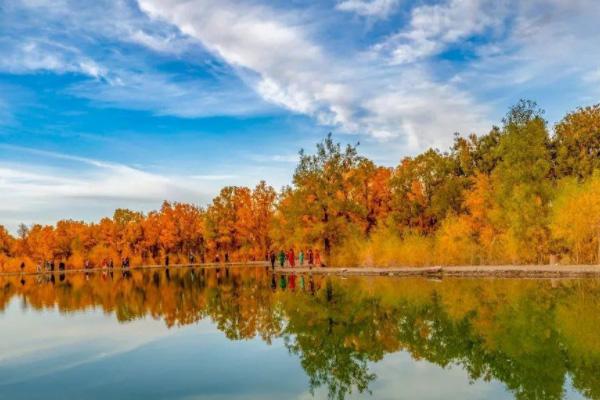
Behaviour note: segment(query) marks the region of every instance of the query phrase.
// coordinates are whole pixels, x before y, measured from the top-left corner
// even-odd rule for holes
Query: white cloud
[[[93,60],[82,54],[75,48],[47,40],[31,40],[5,42],[3,49],[4,54],[0,59],[0,70],[11,73],[28,73],[38,71],[50,71],[60,73],[75,72],[95,78],[99,78],[107,74],[106,68],[99,65]]]
[[[228,174],[206,174],[202,175],[193,175],[188,178],[192,179],[204,181],[222,181],[236,179],[240,177],[238,175]]]
[[[381,18],[386,18],[396,9],[400,2],[400,0],[345,0],[340,2],[336,5],[336,9],[342,11],[355,13],[361,16]]]
[[[37,33],[41,33],[40,37],[44,38],[55,35],[66,41],[81,44],[88,40],[99,38],[104,38],[126,42],[137,43],[161,52],[166,52],[186,50],[189,43],[186,38],[170,27],[165,25],[157,25],[142,16],[130,0],[99,0],[92,2],[86,2],[85,7],[81,7],[81,2],[76,0],[15,0],[7,4],[2,13],[7,16],[5,20],[15,32],[30,35]],[[31,29],[34,23],[39,32]],[[77,34],[72,38],[67,34]]]
[[[438,84],[423,70],[389,69],[379,61],[355,54],[350,58],[336,58],[312,39],[305,22],[295,15],[278,13],[263,6],[252,6],[224,1],[198,0],[189,1],[169,0],[139,0],[140,8],[154,18],[171,23],[228,63],[236,67],[241,75],[266,100],[298,113],[310,115],[321,123],[340,127],[343,131],[366,134],[381,138],[409,138],[412,151],[437,143],[440,136],[450,139],[450,133],[458,129],[470,132],[485,125],[484,108],[470,105],[470,97],[450,84]],[[463,117],[462,122],[454,127],[456,112]],[[455,113],[451,116],[443,115],[449,108]],[[429,122],[418,129],[413,128],[422,122]],[[417,75],[419,82],[409,81]],[[390,110],[405,113],[395,115]]]
[[[264,113],[273,109],[252,92],[243,87],[230,84],[222,83],[218,86],[213,83],[191,77],[183,79],[177,76],[151,71],[139,71],[133,72],[121,70],[113,73],[105,80],[99,80],[87,81],[73,85],[68,92],[76,96],[93,100],[97,105],[122,108],[153,111],[156,115],[168,115],[186,118],[231,115],[238,116]]]
[[[68,89],[68,93],[93,100],[96,105],[154,111],[158,114],[191,117],[214,115],[247,115],[272,111],[261,100],[313,118],[319,123],[336,127],[341,131],[407,143],[406,151],[417,151],[431,145],[443,147],[450,142],[452,132],[486,131],[499,94],[514,102],[516,89],[534,89],[566,77],[588,85],[600,65],[600,57],[593,39],[600,36],[597,21],[600,11],[593,0],[538,0],[530,2],[479,0],[453,0],[413,5],[394,0],[343,0],[336,3],[337,10],[384,19],[405,3],[409,21],[376,44],[351,44],[348,49],[336,49],[323,34],[331,20],[348,14],[342,13],[325,17],[313,9],[285,11],[255,1],[209,0],[138,0],[139,9],[126,0],[100,1],[81,8],[75,0],[46,1],[22,0],[10,3],[6,8],[17,22],[22,15],[26,17],[16,31],[25,33],[22,39],[17,34],[0,39],[0,49],[11,49],[0,62],[0,69],[7,70],[73,72],[91,77]],[[158,71],[149,60],[108,51],[90,51],[90,45],[107,40],[136,44],[168,56],[211,68],[210,60],[219,59],[214,72],[218,77],[210,82],[191,73],[185,76]],[[453,46],[472,52],[472,58],[455,67],[449,59],[440,66],[431,59]],[[24,28],[37,20],[46,30],[34,33]],[[69,35],[68,45],[55,39]],[[476,36],[484,43],[467,43]],[[441,75],[435,69],[449,66]]]
[[[447,3],[414,7],[408,27],[392,35],[382,42],[374,46],[374,50],[389,57],[390,62],[397,64],[411,63],[428,57],[444,50],[448,45],[481,33],[485,30],[498,25],[502,23],[506,11],[502,3],[488,0],[452,0]]]
[[[402,129],[409,150],[416,151],[428,146],[444,149],[452,138],[452,132],[469,133],[473,132],[480,133],[489,128],[485,119],[488,109],[484,106],[478,105],[467,93],[459,91],[451,85],[443,85],[430,82],[417,71],[405,74],[405,81],[411,83],[397,86],[395,90],[374,97],[366,102],[365,107],[373,111],[366,121],[373,129],[372,134],[385,140],[395,135],[394,129]]]
[[[270,163],[274,162],[281,163],[297,163],[299,160],[299,156],[296,152],[296,154],[248,154],[248,158],[254,161],[262,163]]]
[[[549,103],[558,105],[548,115],[551,121],[560,119],[566,111],[564,104],[573,105],[581,105],[581,99],[585,98],[591,103],[600,101],[596,87],[588,81],[600,67],[600,54],[597,50],[597,40],[600,36],[600,25],[596,23],[600,17],[600,8],[594,0],[565,1],[559,0],[540,0],[536,1],[510,3],[510,27],[500,38],[476,49],[478,58],[455,76],[456,80],[469,87],[470,91],[481,98],[514,102],[519,97],[534,97],[543,107]],[[549,96],[553,91],[560,90],[560,94]]]
[[[12,229],[19,223],[45,222],[52,223],[61,218],[77,218],[78,212],[82,210],[86,220],[112,214],[114,208],[130,206],[137,208],[152,209],[158,207],[163,200],[185,201],[195,203],[207,203],[215,189],[191,184],[186,179],[158,174],[121,164],[51,152],[5,145],[0,146],[14,153],[20,153],[35,157],[36,162],[20,163],[0,162],[0,191],[3,195],[0,205],[0,220]],[[36,214],[43,215],[43,219],[34,221]],[[90,215],[91,209],[100,214]],[[19,219],[26,216],[24,220]]]
[[[188,118],[221,115],[241,115],[258,114],[274,110],[226,68],[211,63],[211,56],[189,37],[170,25],[153,21],[138,10],[133,2],[122,0],[101,0],[82,7],[75,0],[63,0],[56,2],[41,0],[16,0],[0,11],[0,18],[8,23],[0,29],[0,71],[15,74],[28,74],[42,72],[78,74],[85,78],[67,88],[66,93],[93,100],[97,105],[150,111],[160,115],[171,115]],[[183,58],[184,54],[197,57],[189,62],[193,65],[200,65],[206,74],[203,78],[180,72],[163,72],[143,53],[123,51],[121,45],[127,45],[132,43],[163,55]],[[105,46],[106,42],[119,42],[120,46]]]

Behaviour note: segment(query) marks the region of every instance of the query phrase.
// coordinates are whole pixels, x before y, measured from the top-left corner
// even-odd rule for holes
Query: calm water
[[[600,280],[512,280],[446,279],[442,281],[385,277],[335,278],[273,275],[261,268],[244,269],[145,271],[45,276],[0,277],[0,399],[276,399],[299,398],[510,399],[600,398]]]

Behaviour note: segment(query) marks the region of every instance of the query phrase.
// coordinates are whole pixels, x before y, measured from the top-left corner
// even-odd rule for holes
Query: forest
[[[499,126],[493,126],[487,134],[455,135],[452,146],[445,151],[430,149],[419,155],[402,158],[396,167],[379,166],[359,153],[359,145],[341,145],[328,136],[311,152],[301,151],[291,184],[277,191],[262,180],[255,188],[227,186],[206,206],[165,201],[159,210],[146,213],[117,208],[112,217],[93,222],[62,220],[53,225],[21,225],[14,236],[0,225],[0,271],[18,270],[24,262],[26,270],[34,270],[36,265],[48,260],[65,262],[68,268],[81,268],[86,262],[96,267],[109,260],[131,259],[132,265],[160,264],[168,254],[173,263],[187,263],[191,254],[198,260],[262,261],[269,251],[312,248],[320,250],[326,265],[345,266],[382,266],[529,264],[600,264],[600,104],[574,110],[552,127],[544,120],[544,113],[533,101],[521,100],[509,110]]]

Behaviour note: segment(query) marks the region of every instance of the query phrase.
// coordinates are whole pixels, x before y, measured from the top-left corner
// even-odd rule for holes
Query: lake
[[[600,280],[466,279],[429,280],[424,278],[377,277],[337,277],[273,274],[264,268],[245,268],[145,270],[0,277],[0,399],[327,399],[362,398],[385,399],[557,399],[600,398]]]

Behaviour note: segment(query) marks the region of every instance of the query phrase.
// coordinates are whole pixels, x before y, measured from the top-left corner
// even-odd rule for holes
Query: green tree
[[[525,262],[541,262],[548,249],[548,229],[547,225],[551,190],[551,184],[549,179],[551,164],[548,134],[545,121],[542,117],[543,111],[538,109],[535,102],[523,100],[511,108],[504,120],[503,132],[497,149],[499,162],[493,173],[498,201],[502,208],[501,219],[498,223],[505,225],[512,246],[518,259]]]
[[[431,149],[414,158],[406,157],[396,169],[391,181],[392,201],[391,199],[392,209],[391,216],[395,226],[401,231],[406,230],[416,230],[421,233],[432,233],[449,211],[460,212],[462,203],[462,193],[468,181],[459,169],[456,160],[447,154],[443,154],[436,150]]]
[[[553,139],[553,146],[555,158],[555,164],[556,174],[558,177],[575,176],[581,179],[591,176],[593,171],[600,168],[600,103],[590,107],[580,108],[575,111],[568,114],[555,126],[555,135]]]

